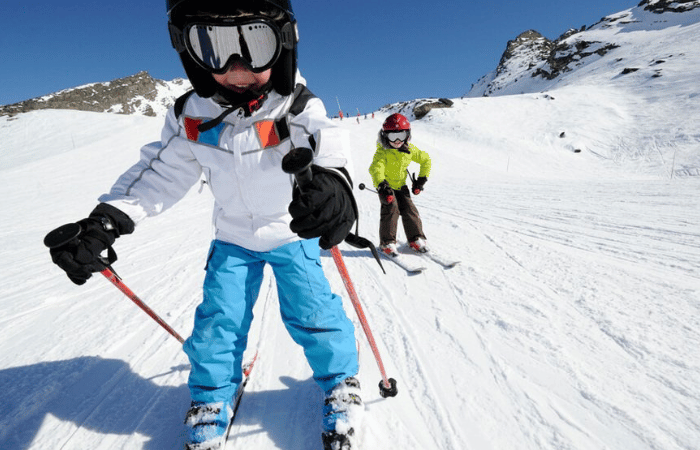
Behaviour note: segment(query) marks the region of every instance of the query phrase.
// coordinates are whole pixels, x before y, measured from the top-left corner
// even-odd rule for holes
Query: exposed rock
[[[551,80],[557,77],[562,73],[572,71],[571,66],[588,57],[594,55],[602,56],[620,46],[610,43],[604,43],[593,41],[575,40],[570,43],[565,40],[578,32],[577,32],[570,34],[565,34],[554,42],[544,65],[533,72],[531,77],[540,77]]]
[[[700,2],[697,0],[643,0],[637,5],[640,7],[644,6],[645,10],[660,14],[667,12],[672,12],[679,13],[688,11],[700,7]]]
[[[453,101],[446,98],[441,98],[437,99],[433,98],[423,98],[410,101],[405,101],[386,105],[380,109],[380,112],[387,114],[399,113],[407,117],[410,121],[422,119],[433,109],[438,108],[449,108],[453,106]]]
[[[525,49],[528,53],[532,53],[532,58],[545,57],[551,52],[552,42],[547,39],[538,32],[534,30],[529,30],[522,33],[513,40],[508,41],[506,48],[500,60],[498,70],[502,71],[509,61],[513,59],[516,55],[521,54]]]
[[[17,114],[40,109],[68,109],[98,112],[109,112],[123,114],[140,114],[148,116],[157,116],[154,106],[162,111],[172,104],[179,93],[187,89],[189,82],[179,79],[169,83],[152,78],[147,72],[143,71],[134,75],[113,80],[109,82],[95,83],[64,90],[56,93],[0,107],[0,115],[12,116]],[[171,95],[167,94],[173,85],[179,87]],[[159,91],[167,92],[165,95],[159,95]]]
[[[445,98],[441,98],[436,101],[431,101],[424,103],[419,104],[414,107],[413,112],[416,119],[418,120],[426,116],[432,109],[437,108],[449,108],[453,106],[453,102],[450,100]]]

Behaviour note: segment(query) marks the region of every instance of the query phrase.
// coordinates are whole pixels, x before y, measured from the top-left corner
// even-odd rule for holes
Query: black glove
[[[418,177],[417,179],[413,181],[412,187],[412,191],[414,195],[418,195],[424,188],[425,183],[427,182],[427,177]]]
[[[393,189],[391,188],[386,180],[384,180],[377,186],[377,190],[381,203],[388,205],[392,203],[395,198],[395,194]]]
[[[305,185],[303,193],[298,189],[294,190],[293,199],[289,206],[288,210],[293,219],[290,225],[290,229],[304,239],[320,237],[319,246],[324,249],[329,249],[343,241],[351,230],[354,223],[357,218],[350,190],[339,176],[328,170],[312,164],[312,181]]]
[[[106,266],[99,256],[106,249],[111,248],[117,237],[123,234],[128,234],[134,231],[134,223],[126,214],[109,204],[100,203],[92,212],[89,217],[78,222],[81,228],[80,234],[74,239],[67,243],[55,248],[50,248],[50,252],[53,262],[66,272],[71,281],[78,285],[82,285],[91,277],[93,272],[98,272],[104,270]],[[113,257],[110,264],[116,260],[116,253]]]

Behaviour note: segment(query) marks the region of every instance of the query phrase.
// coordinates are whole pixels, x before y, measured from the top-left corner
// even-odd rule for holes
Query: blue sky
[[[332,0],[295,0],[293,4],[300,26],[299,66],[311,90],[323,100],[330,114],[337,113],[339,103],[343,110],[353,114],[370,112],[390,103],[425,97],[458,97],[466,93],[474,82],[496,67],[508,41],[527,29],[534,29],[552,40],[568,29],[594,24],[604,16],[636,6],[639,0],[587,0],[576,2],[557,0],[494,0],[489,2],[466,0],[356,0],[351,2]],[[115,1],[75,0],[63,3],[52,0],[29,0],[22,2],[0,1],[0,104],[7,104],[92,82],[106,81],[145,70],[156,78],[167,80],[184,76],[179,60],[169,41],[164,1],[122,0]]]

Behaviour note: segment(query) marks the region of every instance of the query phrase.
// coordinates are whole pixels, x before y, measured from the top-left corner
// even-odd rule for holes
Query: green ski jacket
[[[378,142],[375,155],[369,169],[375,189],[385,178],[390,187],[395,190],[400,190],[406,183],[407,169],[411,162],[419,163],[420,167],[418,177],[429,177],[431,166],[430,156],[426,152],[422,151],[412,144],[408,144],[408,153],[395,148],[387,148]]]

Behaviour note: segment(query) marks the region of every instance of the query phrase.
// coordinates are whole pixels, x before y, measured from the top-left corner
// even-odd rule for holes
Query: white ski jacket
[[[288,228],[292,218],[287,209],[292,199],[294,177],[281,170],[282,159],[293,147],[311,147],[315,154],[314,164],[328,168],[344,168],[352,175],[348,135],[327,117],[325,107],[319,98],[312,97],[298,115],[289,113],[295,96],[282,96],[272,91],[260,109],[245,118],[242,108],[233,112],[211,130],[199,132],[196,126],[217,117],[226,110],[211,99],[204,99],[194,94],[189,96],[178,118],[172,107],[167,115],[160,142],[150,143],[141,149],[141,159],[118,179],[108,194],[99,197],[99,201],[110,204],[124,212],[137,224],[145,218],[163,212],[180,200],[203,174],[215,198],[213,217],[216,238],[255,251],[269,251],[281,245],[301,239]],[[298,75],[297,82],[304,80]]]

